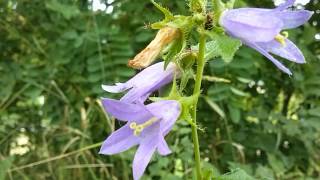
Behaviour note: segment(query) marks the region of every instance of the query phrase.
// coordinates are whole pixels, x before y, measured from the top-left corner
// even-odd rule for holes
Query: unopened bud
[[[132,67],[133,68],[139,69],[147,67],[158,57],[163,48],[177,38],[180,34],[178,29],[176,28],[169,27],[165,27],[161,29],[160,29],[157,34],[156,36],[150,43],[147,47],[138,54],[133,59],[128,62],[128,66]]]

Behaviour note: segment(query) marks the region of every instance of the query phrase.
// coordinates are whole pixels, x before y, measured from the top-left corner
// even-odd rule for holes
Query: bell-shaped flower
[[[289,0],[274,9],[246,8],[227,10],[222,13],[219,22],[220,24],[230,36],[240,39],[243,43],[256,50],[273,62],[279,69],[288,74],[291,75],[291,71],[287,68],[270,54],[271,53],[287,59],[296,63],[305,63],[305,59],[301,51],[296,46],[294,43],[287,39],[289,33],[285,32],[281,33],[282,30],[287,29],[295,28],[305,23],[314,14],[310,11],[304,10],[296,10],[288,9],[294,4],[295,0]]]
[[[151,93],[159,89],[163,86],[171,82],[175,75],[179,75],[179,71],[177,66],[173,63],[169,63],[165,70],[164,66],[164,62],[159,62],[143,70],[125,83],[115,83],[117,84],[112,86],[106,85],[102,85],[103,89],[108,92],[117,93],[123,92],[129,90],[120,100],[126,102],[133,103],[140,102],[144,102],[148,97]]]
[[[139,104],[133,104],[111,99],[104,98],[106,99],[102,99],[102,103],[106,111],[111,115],[121,121],[127,122],[125,125],[114,132],[105,140],[100,150],[100,154],[113,155],[125,151],[136,145],[139,145],[134,158],[132,167],[134,179],[137,180],[142,176],[155,151],[164,156],[170,154],[171,152],[164,138],[172,128],[175,122],[180,115],[181,107],[178,101],[172,100],[164,100],[152,103],[148,105]]]

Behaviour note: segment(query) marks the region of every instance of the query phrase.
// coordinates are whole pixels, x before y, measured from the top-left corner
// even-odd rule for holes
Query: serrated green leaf
[[[209,60],[215,57],[219,57],[220,56],[225,62],[230,63],[232,60],[236,52],[240,47],[242,45],[241,41],[230,37],[223,34],[217,34],[213,32],[209,32],[211,33],[208,33],[212,40],[206,43],[206,50],[205,59],[208,60]]]

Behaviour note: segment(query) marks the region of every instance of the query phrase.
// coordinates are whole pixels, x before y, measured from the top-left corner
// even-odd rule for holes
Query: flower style
[[[294,43],[287,39],[289,33],[285,32],[280,34],[281,30],[295,28],[305,23],[314,14],[310,11],[304,10],[298,10],[294,11],[288,8],[294,5],[295,0],[289,0],[274,9],[246,8],[234,9],[223,12],[219,21],[220,25],[225,28],[226,32],[231,36],[240,39],[243,43],[256,50],[273,62],[279,69],[288,74],[291,75],[291,71],[287,68],[270,54],[271,53],[287,59],[296,63],[305,63],[305,59],[301,51],[296,46]]]
[[[152,92],[171,82],[175,74],[179,75],[178,67],[173,63],[169,63],[166,69],[164,69],[164,62],[159,62],[145,69],[126,82],[124,83],[117,83],[113,86],[106,85],[102,85],[102,88],[106,91],[114,93],[117,93],[129,90],[120,100],[124,102],[133,103],[140,102],[144,102]]]
[[[163,27],[165,28],[160,29],[157,34],[155,38],[150,43],[147,47],[134,57],[134,59],[128,62],[128,66],[139,69],[147,67],[156,60],[163,48],[174,40],[181,35],[177,28],[169,27]]]
[[[136,104],[132,104],[120,101],[104,98],[102,101],[104,107],[107,112],[119,120],[127,122],[124,126],[111,134],[104,142],[99,153],[110,155],[125,151],[134,146],[139,145],[133,161],[133,175],[135,180],[138,180],[143,174],[153,154],[156,150],[159,154],[164,156],[170,154],[171,152],[164,138],[172,128],[175,122],[179,116],[181,111],[179,102],[172,100],[164,100],[149,104],[150,105]]]

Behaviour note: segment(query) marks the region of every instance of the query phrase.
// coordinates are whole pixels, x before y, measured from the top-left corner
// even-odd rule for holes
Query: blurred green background
[[[147,0],[0,0],[0,175],[0,179],[61,180],[115,179],[124,180],[131,179],[131,163],[135,149],[113,156],[98,155],[99,147],[86,150],[90,145],[103,141],[113,130],[122,125],[104,113],[98,102],[100,97],[113,97],[102,91],[101,85],[125,81],[134,75],[135,71],[126,66],[127,61],[143,48],[155,35],[156,31],[146,28],[148,24],[160,20],[163,15]],[[244,46],[238,51],[232,62],[226,62],[220,59],[210,60],[205,70],[206,77],[203,87],[204,95],[200,98],[199,111],[199,123],[204,130],[199,132],[204,168],[213,168],[216,174],[225,173],[237,168],[241,168],[256,179],[320,179],[320,13],[320,0],[300,1],[297,7],[315,11],[314,15],[308,24],[298,29],[289,30],[290,37],[303,52],[308,63],[303,65],[284,62],[293,70],[294,75],[290,77],[276,69],[271,62],[256,52]],[[186,123],[181,121],[166,138],[173,152],[170,156],[162,157],[155,155],[146,172],[144,179],[159,179],[168,180],[191,179],[194,165],[190,129]],[[188,15],[188,8],[185,1],[158,0],[176,14]],[[274,2],[269,0],[237,0],[237,8],[246,6],[274,8]]]

